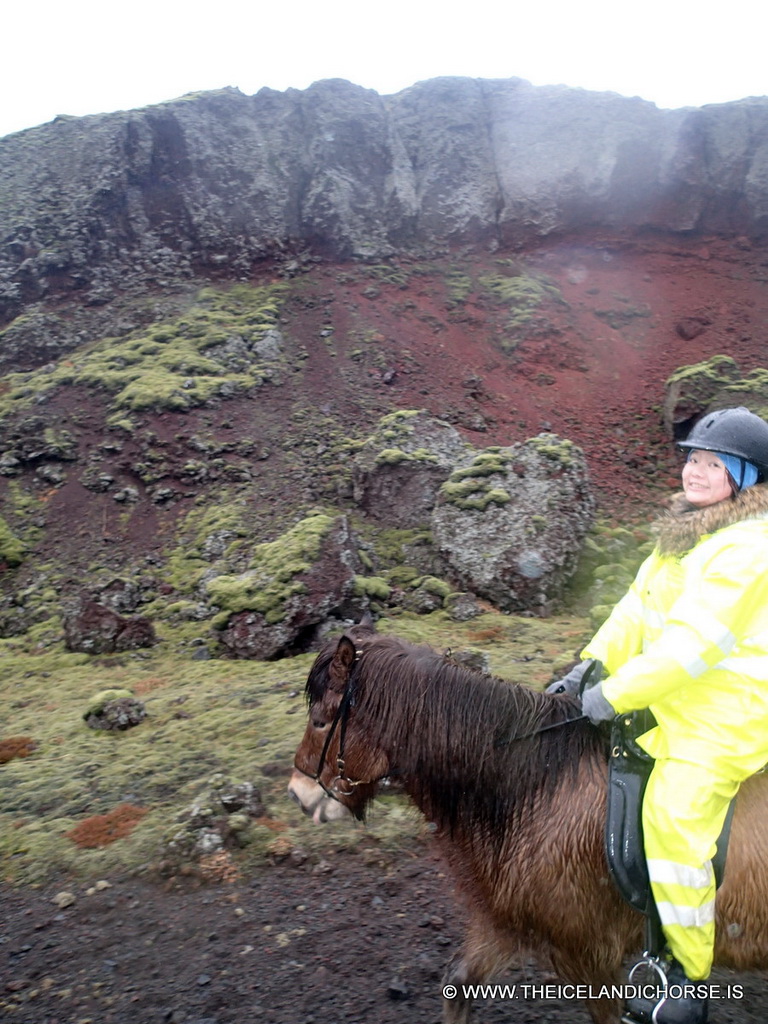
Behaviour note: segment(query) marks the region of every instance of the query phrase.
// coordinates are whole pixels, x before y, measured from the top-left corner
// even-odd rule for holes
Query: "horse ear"
[[[358,625],[375,633],[375,624],[372,616],[370,612],[366,611],[363,615]]]
[[[350,639],[346,636],[341,636],[329,668],[329,677],[331,689],[342,691],[346,686],[357,656],[356,648]]]

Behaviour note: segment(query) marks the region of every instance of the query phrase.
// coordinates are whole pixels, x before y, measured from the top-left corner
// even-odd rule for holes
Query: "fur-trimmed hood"
[[[664,556],[681,556],[692,549],[702,537],[744,520],[768,515],[768,482],[745,489],[734,497],[702,508],[692,505],[681,491],[672,498],[669,511],[661,516],[654,527],[657,537],[657,550]]]

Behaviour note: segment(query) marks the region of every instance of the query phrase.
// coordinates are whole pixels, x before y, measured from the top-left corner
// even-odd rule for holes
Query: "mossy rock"
[[[526,443],[540,455],[565,467],[571,466],[573,462],[574,446],[573,442],[567,439],[562,439],[552,434],[542,434],[530,439]]]
[[[715,402],[719,393],[739,380],[741,375],[736,361],[730,356],[718,354],[707,360],[678,368],[666,381],[663,414],[664,425],[671,437],[677,437],[686,433],[691,422],[708,410],[716,407]]]
[[[433,576],[426,575],[413,580],[411,586],[415,589],[420,589],[439,597],[444,600],[453,592],[453,588],[446,582]]]
[[[168,410],[182,412],[213,400],[246,393],[274,377],[273,371],[262,367],[256,344],[276,326],[286,285],[280,282],[263,288],[240,284],[227,289],[205,288],[198,294],[195,304],[175,320],[134,330],[120,338],[108,337],[82,347],[55,365],[28,373],[7,375],[8,389],[0,400],[0,415],[32,405],[41,392],[65,385],[81,385],[107,392],[112,397],[112,426],[131,423],[124,413],[148,410]],[[52,439],[62,446],[62,458],[71,457],[66,436]],[[237,349],[237,359],[228,347]]]
[[[385,602],[389,600],[392,590],[391,586],[382,577],[371,577],[355,576],[354,595],[359,597],[364,596],[378,601]]]
[[[128,689],[115,688],[105,690],[98,693],[92,698],[87,709],[82,716],[84,720],[88,719],[92,715],[99,716],[103,711],[105,706],[113,701],[131,698],[135,695]]]
[[[6,566],[13,567],[18,566],[23,560],[27,552],[27,545],[15,535],[4,518],[0,516],[0,563],[5,563]]]
[[[316,515],[303,520],[277,540],[255,546],[249,570],[238,576],[219,576],[207,583],[207,592],[211,601],[227,612],[256,611],[265,616],[268,623],[275,623],[282,619],[287,601],[292,595],[303,592],[305,586],[298,578],[309,569],[317,557],[323,540],[334,524],[334,518],[324,515]]]

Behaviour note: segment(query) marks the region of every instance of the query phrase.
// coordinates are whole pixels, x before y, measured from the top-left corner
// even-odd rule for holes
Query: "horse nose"
[[[323,794],[319,786],[295,770],[287,788],[288,794],[301,808],[304,814],[311,816],[319,800]]]
[[[287,790],[289,797],[305,810],[304,804],[298,791],[295,777],[292,778],[288,785]]]

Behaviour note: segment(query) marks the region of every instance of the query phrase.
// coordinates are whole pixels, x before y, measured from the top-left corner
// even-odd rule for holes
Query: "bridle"
[[[363,785],[372,785],[387,780],[390,773],[388,772],[378,778],[370,780],[354,780],[346,778],[346,769],[344,753],[348,722],[350,710],[355,704],[357,681],[356,669],[359,669],[360,660],[364,652],[362,648],[356,648],[354,660],[349,677],[324,742],[316,771],[312,773],[296,765],[297,770],[318,784],[329,798],[341,802],[341,797],[351,795],[356,787]],[[337,774],[328,786],[323,782],[321,776],[328,757],[328,750],[338,727],[339,731],[339,746],[336,757]]]
[[[350,674],[324,742],[319,759],[317,768],[314,773],[295,765],[298,771],[318,784],[328,797],[340,803],[343,796],[350,796],[359,785],[370,785],[388,781],[391,771],[375,779],[367,780],[352,780],[347,778],[344,754],[348,720],[350,711],[355,704],[357,680],[357,673],[364,650],[356,647]],[[524,735],[512,735],[496,742],[497,747],[532,738],[544,732],[580,721],[588,717],[582,714],[540,727]],[[323,782],[321,776],[328,757],[328,750],[338,727],[339,731],[339,746],[336,757],[337,774],[328,785]],[[588,667],[580,688],[581,694],[597,663]]]

